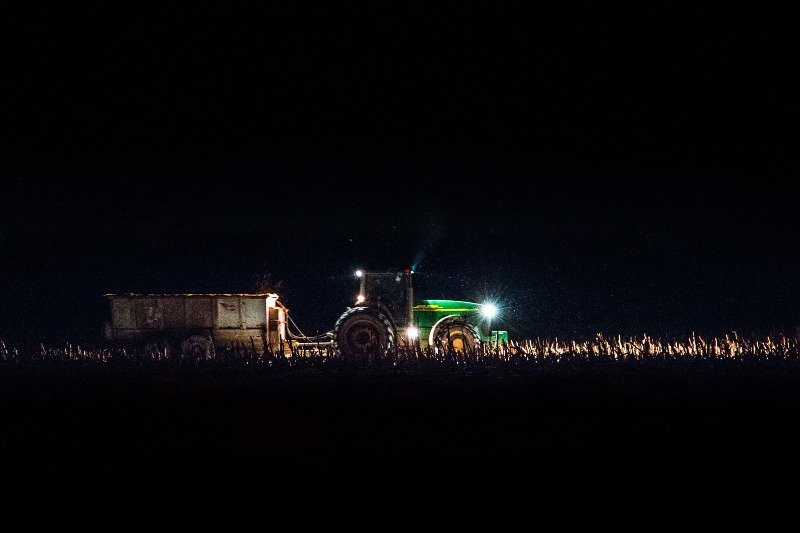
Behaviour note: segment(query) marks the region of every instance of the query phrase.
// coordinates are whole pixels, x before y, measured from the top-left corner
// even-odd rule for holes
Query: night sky
[[[556,28],[547,18],[509,11],[418,10],[399,5],[396,12],[258,12],[243,16],[220,12],[125,12],[49,13],[20,18],[5,44],[0,213],[0,337],[97,338],[104,319],[104,292],[237,292],[254,290],[261,279],[273,284],[305,332],[328,330],[356,293],[355,268],[415,267],[417,297],[499,300],[511,337],[563,335],[588,337],[598,333],[682,335],[692,332],[793,332],[800,323],[800,225],[797,214],[798,95],[790,35],[773,25],[686,20],[659,14],[624,27],[572,20]]]

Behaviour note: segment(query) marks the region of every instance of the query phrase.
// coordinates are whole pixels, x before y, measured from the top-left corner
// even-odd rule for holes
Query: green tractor
[[[507,331],[491,331],[491,321],[497,313],[495,305],[453,300],[425,300],[415,303],[413,298],[412,271],[408,269],[402,271],[389,271],[373,272],[360,270],[356,271],[356,277],[360,279],[360,291],[356,299],[356,305],[350,308],[339,318],[333,331],[334,342],[343,355],[354,355],[384,352],[396,347],[431,347],[439,351],[469,352],[478,349],[483,345],[493,346],[509,340]]]

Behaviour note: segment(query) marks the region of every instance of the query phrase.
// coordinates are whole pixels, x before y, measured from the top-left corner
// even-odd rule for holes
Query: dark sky
[[[355,294],[354,269],[415,266],[418,297],[499,298],[512,335],[592,335],[600,330],[622,334],[792,330],[800,323],[800,224],[797,217],[798,110],[792,35],[776,24],[641,13],[637,23],[549,18],[514,10],[432,12],[400,6],[393,11],[277,12],[108,11],[99,6],[86,12],[38,13],[15,19],[16,31],[5,39],[0,216],[0,337],[39,334],[77,338],[95,335],[103,321],[103,292],[252,291],[259,276],[270,275],[297,321],[308,330],[326,331]]]

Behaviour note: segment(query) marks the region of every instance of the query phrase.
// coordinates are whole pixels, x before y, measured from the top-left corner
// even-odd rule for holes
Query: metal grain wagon
[[[278,301],[278,294],[106,294],[110,307],[110,321],[106,323],[105,337],[109,340],[138,344],[145,352],[168,354],[178,353],[184,356],[212,357],[216,350],[231,346],[243,346],[263,354],[266,350],[279,351],[286,336],[287,309]]]

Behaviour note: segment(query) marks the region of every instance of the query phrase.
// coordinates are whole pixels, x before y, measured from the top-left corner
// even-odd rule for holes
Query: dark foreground
[[[665,363],[567,366],[515,372],[508,369],[477,372],[413,373],[351,368],[297,369],[265,373],[207,368],[121,368],[75,364],[6,367],[0,375],[0,449],[4,487],[29,502],[41,502],[41,515],[47,515],[51,501],[74,500],[95,519],[110,508],[112,522],[125,522],[159,508],[173,515],[162,527],[182,522],[177,509],[190,510],[195,519],[227,508],[223,524],[254,516],[263,527],[282,522],[299,527],[312,523],[367,529],[522,525],[543,520],[563,526],[608,523],[626,528],[731,526],[756,529],[781,527],[795,518],[800,442],[800,364],[781,363],[689,365]]]

